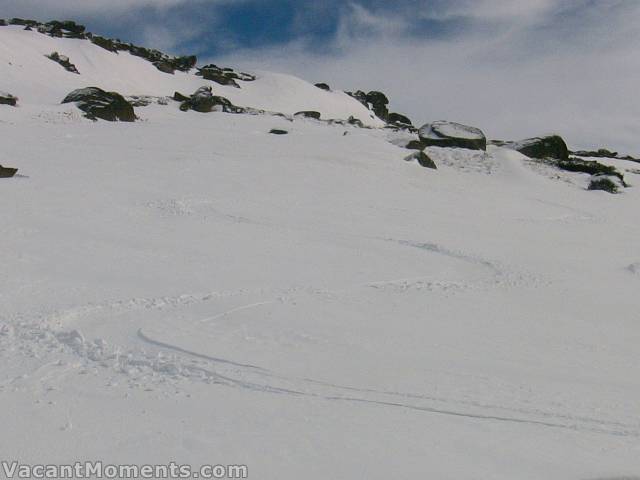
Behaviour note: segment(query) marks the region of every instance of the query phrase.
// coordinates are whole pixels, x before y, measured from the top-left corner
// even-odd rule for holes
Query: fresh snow
[[[586,191],[589,176],[534,167],[519,152],[490,146],[487,152],[428,148],[438,171],[402,160],[411,152],[395,145],[404,136],[381,129],[362,129],[263,115],[181,112],[175,102],[135,109],[142,120],[133,124],[90,122],[73,106],[58,103],[71,89],[95,85],[127,95],[171,95],[175,89],[189,94],[206,82],[190,74],[163,75],[145,61],[122,53],[115,55],[83,41],[55,39],[10,27],[0,27],[0,87],[20,97],[20,107],[0,106],[1,165],[19,167],[19,177],[0,180],[0,451],[3,459],[47,464],[99,459],[107,463],[247,464],[252,479],[613,479],[640,473],[639,363],[640,224],[637,164],[613,160],[632,186],[618,195]],[[315,108],[328,118],[368,113],[346,95],[327,93],[293,77],[259,72],[259,80],[236,89],[213,85],[214,91],[240,104],[284,113]],[[71,74],[42,55],[55,50],[69,56],[82,75]],[[289,136],[269,135],[271,128],[288,129]]]

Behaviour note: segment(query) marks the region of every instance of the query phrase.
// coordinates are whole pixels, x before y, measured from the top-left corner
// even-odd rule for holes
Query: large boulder
[[[425,125],[418,130],[419,137],[421,142],[426,146],[431,146],[453,148],[462,148],[474,150],[486,150],[487,142],[485,135],[480,129],[453,122],[443,121],[437,121]]]
[[[0,104],[15,106],[17,105],[18,98],[11,94],[4,92],[0,91]]]
[[[389,113],[387,120],[388,124],[396,126],[403,128],[412,127],[413,125],[411,120],[407,116],[397,113]]]
[[[18,169],[14,168],[4,167],[0,164],[0,178],[10,178],[14,176],[17,173]]]
[[[535,159],[545,159],[549,158],[559,160],[568,160],[569,156],[569,150],[564,140],[559,135],[549,135],[551,136],[536,137],[505,144],[506,147],[512,148],[529,157]]]
[[[108,92],[96,87],[89,87],[75,90],[66,96],[62,103],[75,103],[79,109],[85,112],[86,117],[94,120],[99,119],[110,121],[119,121],[132,122],[136,120],[136,117],[133,106],[121,95],[115,92]]]

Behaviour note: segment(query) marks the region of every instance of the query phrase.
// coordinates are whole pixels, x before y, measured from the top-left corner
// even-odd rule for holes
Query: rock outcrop
[[[0,91],[0,105],[4,105],[17,106],[18,98],[11,94],[4,92]]]
[[[583,150],[570,152],[570,154],[579,157],[606,158],[612,158],[636,162],[640,162],[640,159],[634,157],[630,155],[622,155],[617,152],[614,152],[604,148],[593,151],[587,151]]]
[[[619,193],[620,188],[625,186],[618,177],[609,175],[594,175],[591,179],[587,190],[596,190],[605,191],[612,194]]]
[[[75,103],[78,108],[84,112],[86,117],[93,120],[100,119],[111,121],[117,121],[132,122],[137,119],[133,107],[123,96],[116,92],[108,92],[96,87],[89,87],[75,90],[66,96],[62,103]]]
[[[66,70],[72,73],[78,74],[80,73],[74,64],[71,63],[69,57],[64,55],[60,55],[58,52],[54,52],[49,55],[45,56],[48,58],[62,66]]]
[[[182,102],[180,109],[183,111],[193,110],[202,113],[216,112],[235,113],[243,113],[245,109],[233,105],[227,98],[214,95],[211,86],[203,86],[198,89],[189,98],[177,92],[174,94],[174,98]]]
[[[4,167],[0,164],[0,178],[10,178],[14,176],[17,173],[18,169],[14,168]]]
[[[453,148],[462,148],[474,150],[486,150],[487,142],[485,135],[480,129],[453,122],[443,121],[437,121],[425,125],[419,129],[418,135],[422,144],[426,146]]]
[[[317,120],[321,120],[321,113],[316,111],[301,111],[294,114],[294,117],[298,117],[309,118]]]
[[[559,160],[568,160],[569,156],[569,151],[565,142],[559,135],[552,135],[551,136],[537,137],[527,139],[516,142],[508,142],[504,143],[505,147],[513,149],[531,158],[538,159],[542,159],[549,158]]]
[[[413,153],[406,157],[405,156],[405,161],[417,161],[421,166],[426,168],[437,169],[435,162],[423,151],[418,151]]]
[[[331,89],[329,85],[325,83],[316,83],[315,86],[320,89],[327,91],[331,91]]]
[[[197,75],[203,77],[203,79],[213,81],[219,84],[227,86],[232,86],[236,88],[241,88],[237,81],[252,81],[256,80],[256,76],[241,72],[236,72],[230,68],[221,68],[213,64],[210,64],[198,69]]]

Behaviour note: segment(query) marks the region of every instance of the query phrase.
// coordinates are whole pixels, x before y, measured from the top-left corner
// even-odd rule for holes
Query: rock
[[[0,91],[0,104],[8,105],[13,106],[17,106],[18,98],[11,94],[4,92]]]
[[[0,19],[0,26],[8,26],[8,24],[5,19]]]
[[[29,27],[33,28],[37,28],[39,25],[38,21],[19,18],[12,18],[9,22],[10,25],[16,25]]]
[[[106,38],[101,36],[93,35],[91,38],[91,42],[100,47],[107,50],[112,52],[117,53],[119,50],[115,42],[111,39]]]
[[[294,114],[294,117],[300,117],[309,118],[317,120],[321,120],[321,113],[316,111],[301,111]]]
[[[176,91],[173,96],[173,100],[177,101],[182,102],[188,101],[190,98]]]
[[[424,150],[426,146],[420,141],[418,140],[410,140],[405,146],[405,148],[415,150]]]
[[[361,103],[369,109],[369,105],[367,99],[367,95],[364,91],[359,90],[355,92],[345,92],[353,98],[357,100]]]
[[[350,116],[347,121],[348,124],[361,128],[364,128],[364,124],[360,119],[353,117],[355,116]]]
[[[370,106],[371,110],[375,113],[375,115],[386,122],[388,121],[389,113],[388,108],[389,100],[386,95],[381,92],[377,91],[372,91],[366,94],[366,98],[367,102]]]
[[[437,121],[425,125],[419,129],[419,138],[423,145],[452,148],[464,148],[474,150],[486,150],[487,141],[483,132],[477,128],[447,121]]]
[[[596,175],[615,176],[622,182],[623,186],[626,186],[622,172],[621,174],[614,166],[605,165],[594,160],[590,161],[581,159],[576,157],[569,157],[569,160],[559,160],[553,163],[559,168],[566,171],[586,173]]]
[[[132,122],[136,120],[136,117],[133,106],[121,95],[115,92],[108,92],[96,87],[90,87],[75,90],[65,97],[62,103],[75,103],[79,109],[85,112],[86,117],[94,120],[98,118],[109,121],[119,121]]]
[[[83,39],[87,38],[87,34],[85,33],[86,27],[69,20],[63,21],[58,21],[54,20],[46,23],[38,25],[38,31],[53,37]]]
[[[183,111],[193,110],[202,113],[207,113],[217,111],[221,111],[227,113],[243,113],[245,110],[232,104],[229,100],[224,97],[213,95],[212,88],[209,86],[202,86],[193,95],[183,102],[180,108]],[[176,92],[179,96],[184,97],[180,93]]]
[[[256,77],[247,73],[237,72],[229,68],[221,68],[213,64],[210,64],[198,69],[196,75],[200,76],[207,80],[213,81],[222,85],[228,86],[232,86],[236,88],[240,88],[240,86],[235,80],[246,81],[254,81]]]
[[[80,73],[77,69],[75,65],[71,63],[69,57],[62,55],[58,54],[58,52],[54,52],[49,55],[45,56],[54,61],[62,66],[66,70],[72,73],[78,74]]]
[[[329,85],[325,83],[316,83],[315,86],[320,89],[327,91],[331,91],[331,89]]]
[[[272,129],[268,132],[271,134],[278,135],[284,135],[288,134],[288,131],[280,129]]]
[[[636,162],[640,162],[640,159],[634,157],[629,155],[621,155],[617,152],[614,152],[603,148],[596,151],[586,151],[582,150],[580,151],[570,152],[570,154],[580,157],[608,158],[612,158]]]
[[[615,176],[607,175],[594,175],[591,180],[587,190],[599,190],[614,194],[619,192],[619,189],[624,186],[619,178]]]
[[[426,168],[437,169],[435,162],[423,151],[419,151],[413,153],[406,157],[405,156],[405,161],[416,161],[422,166]]]
[[[10,178],[14,176],[17,173],[18,169],[14,168],[4,167],[0,164],[0,178]]]
[[[565,142],[559,135],[552,135],[543,137],[536,137],[515,142],[510,142],[505,144],[506,147],[514,149],[523,154],[531,158],[540,159],[550,158],[560,160],[568,160],[569,156],[569,152]]]
[[[412,127],[413,125],[410,119],[402,114],[396,113],[389,113],[387,123],[394,125]]]

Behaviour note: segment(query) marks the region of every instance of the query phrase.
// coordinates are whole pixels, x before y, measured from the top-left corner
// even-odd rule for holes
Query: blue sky
[[[392,109],[408,114],[417,123],[443,118],[478,125],[495,138],[517,138],[551,132],[563,134],[573,145],[592,146],[604,144],[640,154],[640,97],[636,93],[640,78],[640,5],[637,0],[311,0],[0,0],[0,17],[22,16],[41,19],[72,18],[86,24],[91,31],[180,54],[197,54],[202,62],[208,61],[255,70],[274,70],[298,75],[310,81],[326,81],[341,89],[381,89],[392,99]]]

